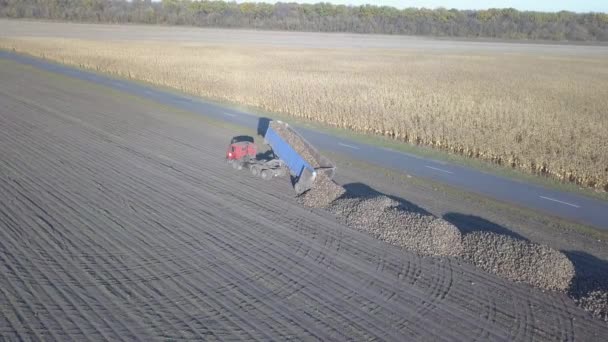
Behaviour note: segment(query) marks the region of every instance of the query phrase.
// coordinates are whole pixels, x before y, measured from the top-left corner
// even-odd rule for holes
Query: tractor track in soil
[[[232,132],[181,112],[171,112],[148,101],[137,101],[105,88],[59,76],[49,77],[43,72],[11,62],[0,62],[0,233],[0,336],[10,339],[59,340],[206,339],[283,340],[288,338],[327,340],[561,340],[599,340],[608,335],[608,327],[575,306],[564,294],[543,292],[521,284],[513,284],[454,259],[421,257],[386,244],[341,225],[326,212],[299,207],[288,180],[265,181],[228,167],[222,159]]]

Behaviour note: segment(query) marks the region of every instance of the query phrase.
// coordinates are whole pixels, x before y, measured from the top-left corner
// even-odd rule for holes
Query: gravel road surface
[[[192,114],[83,81],[69,78],[0,59],[0,308],[0,335],[3,339],[62,340],[202,339],[283,340],[293,338],[311,340],[409,340],[602,341],[608,336],[608,326],[575,306],[565,294],[540,291],[529,286],[510,282],[450,258],[419,257],[340,224],[331,214],[299,205],[287,179],[268,182],[228,167],[223,159],[230,137],[242,133]]]

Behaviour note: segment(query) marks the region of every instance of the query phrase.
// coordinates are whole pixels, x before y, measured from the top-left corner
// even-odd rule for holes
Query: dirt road
[[[582,341],[603,340],[608,334],[608,326],[579,309],[564,295],[539,291],[524,285],[513,284],[450,258],[423,258],[403,251],[341,225],[325,212],[307,210],[297,204],[287,180],[265,181],[229,168],[223,161],[224,149],[235,129],[103,87],[41,71],[12,62],[0,61],[0,316],[0,336],[9,339],[79,340],[227,339],[264,340],[293,338],[327,340],[549,340]]]

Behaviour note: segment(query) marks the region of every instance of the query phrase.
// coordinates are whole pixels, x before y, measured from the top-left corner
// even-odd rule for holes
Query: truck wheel
[[[231,162],[233,168],[236,169],[238,168],[238,162],[234,160]]]
[[[243,168],[243,164],[241,162],[237,162],[236,165],[237,165],[236,168],[238,170],[242,170]]]
[[[250,168],[252,174],[257,177],[258,176],[260,172],[257,166],[252,166],[251,169]]]
[[[262,169],[261,174],[262,179],[267,180],[269,180],[271,178],[271,174],[270,174],[269,170],[263,170]]]

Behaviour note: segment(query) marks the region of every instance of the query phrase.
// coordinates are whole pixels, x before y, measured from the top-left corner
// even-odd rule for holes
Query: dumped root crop
[[[444,220],[433,216],[410,211],[398,202],[384,195],[361,197],[349,196],[345,189],[327,178],[321,178],[311,190],[300,196],[300,202],[309,207],[325,208],[332,213],[347,226],[367,233],[382,241],[425,255],[461,257],[465,260],[486,271],[516,282],[524,282],[543,289],[564,291],[569,288],[575,273],[573,264],[563,253],[547,246],[516,239],[503,235],[486,232],[474,232],[462,236],[459,228]],[[582,301],[593,310],[600,311],[605,309],[597,298],[583,298]],[[593,295],[601,297],[602,293]]]
[[[319,163],[317,159],[306,142],[301,139],[298,135],[292,133],[292,131],[283,123],[276,121],[271,121],[269,124],[278,135],[286,142],[303,158],[314,168],[319,167]]]
[[[544,289],[564,291],[568,289],[575,274],[572,262],[561,252],[544,245],[537,244],[490,232],[474,232],[464,235],[463,240],[464,251],[462,257],[466,260],[486,271],[496,274],[504,278],[519,282],[524,282]]]
[[[456,227],[445,221],[430,215],[424,215],[407,211],[397,202],[383,195],[367,198],[341,198],[334,202],[327,208],[348,226],[368,233],[385,242],[414,251],[423,255],[440,256],[459,256],[462,250],[460,233]]]
[[[595,317],[604,321],[608,322],[608,291],[603,291],[597,290],[589,293],[582,297],[575,299],[576,302],[580,307],[589,312]]]
[[[342,196],[346,193],[345,189],[330,179],[323,173],[319,173],[312,189],[299,196],[299,201],[305,206],[315,208],[326,208],[334,201]]]

